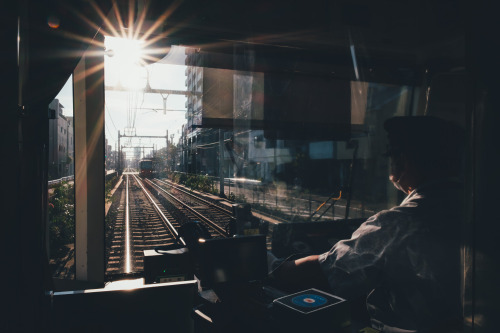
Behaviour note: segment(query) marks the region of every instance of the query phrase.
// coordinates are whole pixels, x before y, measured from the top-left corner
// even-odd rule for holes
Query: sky
[[[136,135],[155,136],[165,136],[168,130],[169,138],[173,135],[174,144],[179,140],[182,126],[185,122],[185,103],[187,99],[184,95],[165,95],[145,93],[141,90],[146,84],[148,76],[150,85],[152,89],[186,90],[185,81],[185,55],[184,48],[173,46],[165,57],[155,63],[145,66],[138,66],[136,59],[136,50],[118,39],[107,37],[105,42],[107,53],[105,57],[105,86],[116,86],[118,83],[131,90],[127,91],[117,91],[106,89],[105,96],[105,136],[113,150],[117,147],[118,131],[122,134],[135,132]],[[64,107],[63,113],[68,116],[73,116],[72,79],[71,76],[56,98]],[[154,146],[158,150],[166,145],[165,139],[128,138],[121,138],[121,145],[134,146]],[[166,112],[164,112],[163,98],[166,98]],[[168,111],[170,110],[183,110],[181,111]]]

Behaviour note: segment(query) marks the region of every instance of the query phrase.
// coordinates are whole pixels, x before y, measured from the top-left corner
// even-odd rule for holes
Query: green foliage
[[[246,198],[243,194],[239,193],[240,194],[235,194],[234,192],[230,192],[228,196],[228,200],[239,203],[245,203],[247,202]]]
[[[178,174],[179,178],[178,179],[178,183],[181,184],[186,184],[188,180],[188,175],[184,173],[182,173]]]
[[[111,202],[112,198],[111,190],[113,189],[117,182],[119,178],[119,177],[115,175],[114,177],[107,181],[106,180],[105,189],[105,199],[106,203],[107,203]]]
[[[186,186],[190,187],[191,189],[206,192],[211,192],[213,186],[213,182],[212,181],[208,176],[204,175],[189,175],[186,181]]]
[[[177,172],[173,172],[169,174],[169,179],[176,183],[184,185],[190,188],[190,189],[210,193],[215,194],[219,193],[213,181],[208,175],[189,174]]]
[[[216,184],[212,182],[213,186],[211,191],[210,193],[214,195],[219,195],[219,188],[218,190],[217,186],[214,185]]]
[[[75,216],[74,203],[75,199],[74,194],[74,185],[64,182],[55,186],[53,194],[49,198],[48,212],[49,226],[49,244],[51,252],[54,253],[64,245],[74,242],[75,222]]]
[[[64,182],[53,187],[53,193],[49,197],[48,211],[49,231],[49,244],[51,253],[54,254],[58,253],[59,249],[63,246],[74,242],[75,224],[75,203],[74,186],[72,183]],[[111,192],[119,178],[116,176],[106,182],[105,187],[105,194],[106,202],[110,202],[112,197]]]

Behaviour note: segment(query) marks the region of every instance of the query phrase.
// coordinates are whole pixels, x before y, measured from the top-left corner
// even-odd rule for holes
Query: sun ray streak
[[[138,36],[141,30],[146,18],[146,15],[149,9],[149,2],[146,2],[146,3],[141,13],[141,15],[137,20],[137,24],[134,35],[133,34],[133,39],[138,39]]]
[[[56,32],[58,33],[62,36],[66,38],[71,39],[78,41],[81,41],[88,44],[93,45],[104,48],[104,44],[103,43],[92,38],[88,37],[81,36],[76,34],[61,30],[61,31]]]
[[[121,35],[122,38],[126,38],[125,32],[123,28],[124,26],[123,21],[121,15],[119,11],[119,8],[117,3],[116,0],[112,0],[114,12],[119,26],[120,27]]]
[[[90,91],[93,90],[94,90],[100,87],[100,85],[101,87],[104,80],[104,76],[103,78],[102,76],[92,84],[89,89]]]
[[[95,2],[96,1],[91,1],[90,3],[94,9],[103,21],[104,22],[104,26],[108,27],[111,33],[111,35],[118,37],[120,36],[118,32],[113,25],[106,15],[105,15],[99,7]]]
[[[163,56],[172,48],[168,47],[157,47],[159,48],[154,48],[145,50],[143,53],[143,58],[153,55],[161,55]]]
[[[129,0],[128,5],[128,38],[131,39],[133,38],[134,17],[135,11],[135,0]]]
[[[96,30],[94,31],[99,31],[103,34],[108,34],[103,27],[91,21],[91,20],[81,13],[77,11],[76,10],[76,9],[70,6],[66,6],[66,10],[67,9],[70,11],[77,17],[90,27],[94,29]]]
[[[162,58],[158,57],[157,57],[145,55],[143,57],[144,60],[148,60],[152,62],[155,62],[160,60]],[[144,61],[141,63],[146,64],[148,63]]]
[[[158,41],[162,39],[167,37],[172,31],[164,32],[144,41],[144,48],[148,47],[148,46],[152,45]]]
[[[152,38],[145,38],[145,33],[141,38],[144,42],[143,47],[146,48],[160,40],[169,36],[175,33],[176,32],[181,30],[181,27],[171,27],[171,28],[165,31],[160,34],[156,35]]]
[[[173,12],[180,6],[183,1],[184,0],[176,0],[162,13],[155,22],[144,34],[141,39],[143,40],[147,40],[155,30],[157,30],[159,26],[165,22],[168,17],[170,17]]]
[[[86,69],[84,73],[77,73],[73,75],[75,75],[74,78],[75,81],[82,80],[87,76],[91,75],[103,69],[104,67],[104,63],[100,63],[100,64],[94,66],[88,69]]]

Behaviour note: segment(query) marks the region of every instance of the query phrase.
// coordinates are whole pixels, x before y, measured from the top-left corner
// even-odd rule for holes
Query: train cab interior
[[[499,98],[494,98],[500,75],[496,61],[498,18],[488,1],[418,0],[411,1],[321,0],[302,1],[158,0],[15,0],[1,4],[1,68],[3,181],[1,242],[3,255],[1,332],[256,332],[288,332],[313,325],[314,321],[293,328],[269,318],[267,305],[257,309],[246,289],[220,290],[232,303],[211,314],[203,303],[217,303],[212,289],[204,287],[219,279],[267,280],[269,253],[284,259],[298,253],[318,255],[347,238],[369,217],[400,204],[405,196],[391,184],[384,122],[393,117],[437,117],[457,125],[465,136],[458,177],[465,191],[453,234],[460,238],[460,286],[455,295],[460,299],[460,323],[446,332],[494,332],[499,302],[499,277],[496,196],[500,183],[498,169],[499,151],[495,137],[500,123]],[[157,279],[147,271],[153,257],[141,258],[155,246],[137,245],[133,253],[142,256],[131,269],[114,264],[115,242],[110,225],[123,213],[118,188],[127,184],[131,182],[175,182],[232,210],[235,223],[222,227],[220,233],[246,235],[213,241],[206,227],[200,228],[202,218],[191,218],[193,227],[172,231],[178,244],[188,246],[195,259],[189,279]],[[368,323],[339,327],[316,327],[327,332],[370,332]],[[353,321],[366,319],[355,305],[341,313]],[[152,219],[144,207],[135,209],[140,224]],[[205,234],[191,249],[187,232]],[[248,265],[232,265],[224,253],[233,253],[234,261],[248,260]],[[72,260],[57,267],[63,247]],[[234,304],[242,313],[225,312]],[[426,136],[418,127],[414,135]]]

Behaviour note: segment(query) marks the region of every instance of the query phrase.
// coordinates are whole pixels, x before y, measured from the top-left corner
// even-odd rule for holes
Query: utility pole
[[[175,170],[175,159],[176,153],[175,153],[173,148],[170,149],[172,149],[170,159],[170,170]],[[170,134],[170,146],[173,147],[173,139],[175,135],[176,134]]]
[[[119,138],[119,142],[120,144],[120,139],[121,137],[132,138],[145,138],[152,139],[156,138],[161,139],[165,138],[166,139],[167,147],[168,145],[168,130],[167,132],[167,136],[158,136],[136,135],[131,135],[123,134],[125,135],[120,135],[120,130],[118,133]],[[154,149],[154,147],[147,147],[150,148]],[[144,156],[144,153],[143,154]]]
[[[119,129],[118,132],[118,170],[117,170],[119,175],[123,174],[122,173],[121,157],[121,150],[120,139],[121,137]]]
[[[223,133],[221,129],[219,129],[219,175],[220,187],[219,196],[223,198],[225,198],[224,187],[224,180],[223,165],[224,141],[224,137]]]
[[[169,165],[168,161],[168,157],[169,153],[168,155],[169,145],[168,134],[168,130],[166,130],[166,145],[165,158],[165,162],[167,173],[169,170],[168,165]]]

